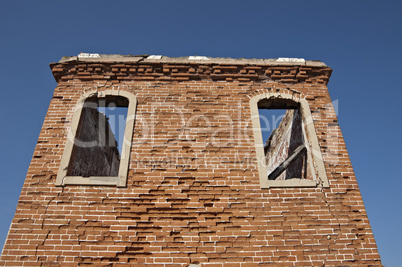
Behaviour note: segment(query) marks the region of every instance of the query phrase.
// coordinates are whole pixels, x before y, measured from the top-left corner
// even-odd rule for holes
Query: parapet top
[[[175,57],[168,57],[160,55],[106,55],[81,53],[77,56],[69,57],[63,57],[59,63],[51,63],[50,66],[53,74],[57,82],[74,79],[85,80],[119,80],[180,81],[197,80],[232,81],[245,82],[250,81],[261,82],[269,80],[285,83],[316,83],[327,84],[332,71],[330,67],[319,61],[310,61],[300,58],[256,59],[249,59],[215,58],[203,56]]]
[[[64,57],[58,63],[63,63],[75,61],[84,62],[111,62],[153,63],[163,63],[186,64],[192,63],[199,64],[219,64],[242,65],[279,65],[292,66],[290,65],[304,66],[327,67],[326,63],[316,60],[310,61],[303,58],[286,58],[282,57],[277,59],[249,59],[241,58],[237,59],[229,58],[223,58],[219,57],[217,58],[202,56],[174,57],[170,57],[159,55],[110,55],[91,53],[80,53],[78,56]]]

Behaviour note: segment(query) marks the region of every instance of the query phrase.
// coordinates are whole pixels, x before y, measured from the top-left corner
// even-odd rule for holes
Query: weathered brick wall
[[[149,62],[140,59],[134,62],[93,62],[71,61],[52,65],[52,70],[58,82],[31,162],[1,259],[1,265],[107,265],[120,263],[187,266],[191,263],[200,263],[206,266],[250,266],[281,265],[298,266],[381,265],[375,242],[349,158],[326,85],[331,70],[321,63],[300,66],[256,63],[233,63]],[[136,95],[138,101],[127,188],[100,186],[75,186],[55,187],[55,181],[74,108],[80,96],[85,92],[93,89],[102,90],[108,89],[129,91]],[[282,188],[260,189],[252,128],[250,120],[250,97],[268,92],[282,92],[306,98],[309,102],[331,188]]]

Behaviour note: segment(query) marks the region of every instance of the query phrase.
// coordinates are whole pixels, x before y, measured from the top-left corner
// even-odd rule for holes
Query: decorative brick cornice
[[[71,60],[62,62],[49,64],[57,82],[74,79],[85,80],[139,80],[180,81],[197,80],[236,81],[242,82],[271,80],[284,83],[312,83],[327,84],[332,71],[331,68],[320,62],[308,62],[304,65],[300,64],[283,64],[272,62],[268,64],[244,64],[244,61],[239,61],[233,60],[229,62],[221,61],[207,62],[203,63],[186,61],[182,62],[178,61],[174,62],[153,60],[141,60],[129,62],[105,62],[92,60],[90,61]]]

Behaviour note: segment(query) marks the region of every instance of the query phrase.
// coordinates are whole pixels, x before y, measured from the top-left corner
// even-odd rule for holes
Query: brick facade
[[[64,58],[58,63],[51,64],[51,69],[58,84],[48,110],[23,187],[16,211],[1,257],[0,265],[49,266],[151,264],[155,266],[200,264],[204,266],[302,266],[381,265],[380,258],[357,183],[326,85],[332,70],[320,61],[284,62],[273,60],[256,60],[167,58],[153,59],[142,56],[102,56],[98,58]],[[126,189],[112,186],[73,186],[56,187],[55,183],[74,109],[81,95],[92,90],[100,91],[111,90],[128,91],[136,96],[137,104]],[[308,100],[330,187],[261,189],[259,179],[249,103],[252,97],[268,93],[284,93]]]

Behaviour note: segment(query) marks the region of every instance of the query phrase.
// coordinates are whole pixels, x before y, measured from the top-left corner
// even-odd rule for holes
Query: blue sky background
[[[56,84],[48,65],[59,60],[63,56],[77,55],[81,52],[109,54],[160,54],[173,57],[195,55],[216,57],[253,58],[301,57],[310,60],[321,60],[334,69],[329,84],[330,96],[339,103],[339,120],[384,266],[398,266],[400,262],[401,240],[402,168],[401,151],[401,104],[402,90],[400,80],[402,57],[402,3],[398,1],[199,1],[113,1],[54,1],[16,1],[0,0],[0,83],[1,97],[0,166],[1,172],[0,205],[0,245],[5,239],[44,118]]]

